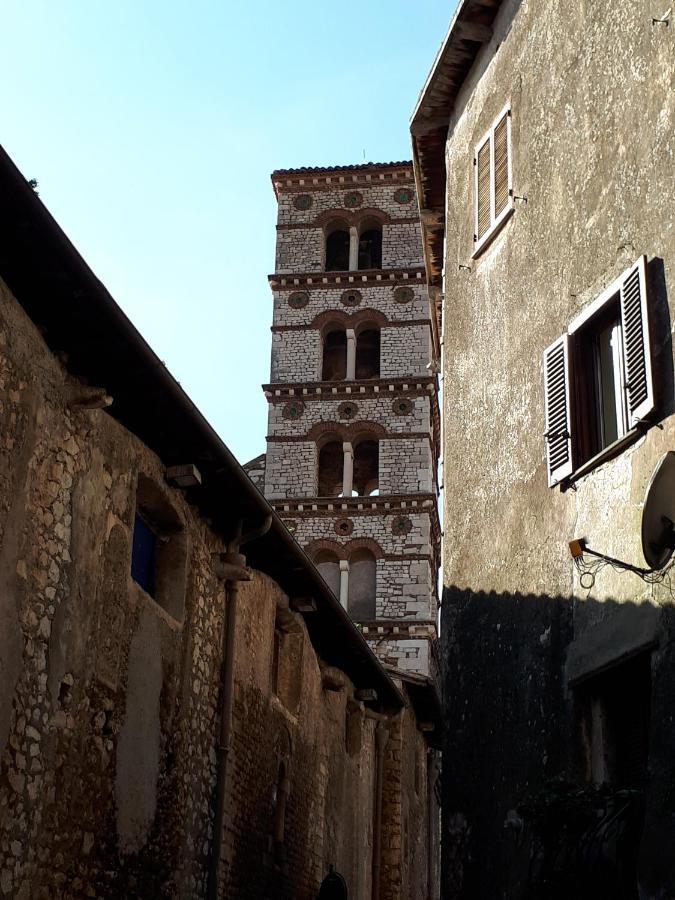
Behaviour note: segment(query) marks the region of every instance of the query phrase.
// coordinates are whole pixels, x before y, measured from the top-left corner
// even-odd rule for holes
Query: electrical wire
[[[574,564],[579,576],[580,586],[589,593],[595,585],[596,578],[600,571],[607,567],[618,572],[628,571],[640,577],[645,583],[650,585],[663,584],[671,599],[675,602],[675,591],[671,577],[675,561],[675,556],[671,558],[665,566],[658,570],[641,568],[614,558],[597,553],[586,547],[581,555],[574,559]]]

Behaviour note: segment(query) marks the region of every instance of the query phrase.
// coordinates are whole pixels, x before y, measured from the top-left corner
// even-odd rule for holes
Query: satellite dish
[[[675,452],[669,450],[662,458],[654,470],[647,489],[643,508],[641,533],[643,555],[649,567],[656,570],[663,568],[671,557],[675,549]]]

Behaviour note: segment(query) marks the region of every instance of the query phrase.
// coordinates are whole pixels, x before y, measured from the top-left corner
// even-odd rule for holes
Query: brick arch
[[[387,437],[386,429],[379,423],[366,420],[360,420],[352,423],[322,422],[314,424],[307,434],[307,439],[318,442],[326,436],[337,436],[343,441],[352,441],[358,437],[371,438],[379,440]],[[358,400],[358,395],[354,398]]]
[[[376,560],[383,558],[384,552],[378,542],[372,538],[366,537],[359,537],[349,541],[343,546],[346,554],[345,558],[349,558],[354,552],[364,549],[370,551]]]
[[[371,552],[376,560],[384,557],[384,552],[379,543],[372,538],[366,537],[359,537],[342,544],[334,540],[322,538],[313,540],[303,548],[313,561],[317,554],[323,550],[334,553],[339,560],[347,560],[355,552],[362,549],[365,549]]]
[[[380,225],[389,224],[392,220],[390,215],[384,211],[374,208],[360,208],[356,210],[350,210],[342,208],[338,208],[322,212],[312,221],[311,225],[324,228],[333,221],[341,221],[351,226],[359,226],[360,222],[365,219],[369,219],[379,221]]]
[[[304,546],[305,552],[313,561],[320,551],[325,550],[334,553],[339,560],[347,558],[344,551],[346,547],[334,540],[326,539],[316,539]]]
[[[353,313],[343,310],[338,309],[325,311],[316,315],[308,327],[323,330],[329,326],[335,324],[348,328],[358,328],[361,323],[371,323],[375,324],[379,327],[383,327],[389,324],[390,320],[385,314],[378,310],[370,308],[365,308]]]

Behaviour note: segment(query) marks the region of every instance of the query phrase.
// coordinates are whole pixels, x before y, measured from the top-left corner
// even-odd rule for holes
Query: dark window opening
[[[341,495],[343,486],[344,453],[342,441],[332,440],[322,446],[319,453],[318,476],[318,497],[335,497]]]
[[[359,333],[357,338],[356,351],[355,377],[359,379],[379,378],[380,374],[380,332],[376,329],[369,328]]]
[[[340,595],[340,573],[339,560],[336,554],[327,550],[322,550],[315,556],[315,564],[319,572],[338,599]]]
[[[132,546],[131,574],[134,581],[151,597],[155,598],[155,577],[157,536],[137,511],[135,517]]]
[[[579,464],[587,461],[625,435],[627,431],[627,413],[625,399],[620,310],[618,293],[615,298],[595,316],[576,334],[574,343],[575,369],[584,376],[576,379],[577,403],[576,429],[578,436]]]
[[[363,440],[355,447],[354,454],[353,477],[353,495],[364,496],[376,495],[379,490],[379,446],[377,440]]]
[[[326,271],[345,271],[349,269],[349,260],[350,238],[348,230],[335,230],[328,235],[326,241],[326,256],[325,267]]]
[[[644,788],[647,772],[649,741],[651,686],[651,659],[649,654],[642,654],[634,659],[613,668],[589,681],[583,690],[584,708],[584,745],[586,749],[586,769],[588,779],[598,784],[608,783],[620,788]]]
[[[359,270],[372,269],[380,269],[382,266],[382,231],[379,229],[368,229],[362,233],[359,240],[358,267]]]
[[[347,337],[345,331],[332,331],[325,335],[323,343],[322,380],[327,381],[338,381],[345,380],[347,372]]]
[[[175,619],[179,620],[183,617],[186,587],[187,539],[181,520],[160,485],[140,474],[137,487],[137,505],[134,522],[131,558],[131,574],[133,581]]]
[[[349,568],[348,610],[353,619],[357,621],[373,621],[376,616],[376,561],[372,553],[366,549],[356,551],[349,559]]]

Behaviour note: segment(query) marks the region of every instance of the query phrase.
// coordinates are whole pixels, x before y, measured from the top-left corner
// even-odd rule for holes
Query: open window
[[[376,559],[368,549],[359,549],[353,553],[349,560],[349,575],[348,610],[353,619],[357,621],[373,621],[376,616]]]
[[[138,480],[131,557],[131,578],[137,585],[175,619],[183,619],[186,585],[187,540],[181,519],[165,496],[163,491],[155,482],[140,474]]]
[[[368,324],[357,333],[356,350],[355,377],[359,379],[379,378],[380,374],[380,330],[372,324]]]
[[[369,219],[361,224],[359,239],[358,254],[358,270],[379,269],[382,267],[382,227],[380,223],[374,220]]]
[[[350,238],[349,229],[347,225],[341,222],[336,222],[327,228],[326,234],[325,255],[325,271],[347,271],[349,268],[350,246]]]
[[[353,480],[353,491],[355,495],[362,496],[378,495],[379,491],[379,445],[377,440],[365,439],[358,442],[354,449]]]
[[[327,381],[338,381],[345,380],[347,373],[347,338],[345,330],[328,330],[323,339],[322,380]]]
[[[511,112],[507,106],[497,117],[486,134],[476,146],[474,153],[474,255],[476,255],[497,232],[513,209],[513,199],[511,157]]]
[[[651,351],[646,280],[646,259],[643,255],[568,325],[568,331],[544,351],[545,435],[549,487],[585,470],[619,447],[653,411],[655,405],[651,366]]]
[[[336,497],[341,495],[343,487],[344,453],[342,440],[336,439],[329,439],[321,447],[319,451],[318,468],[318,497]]]

